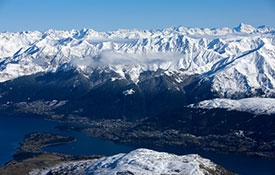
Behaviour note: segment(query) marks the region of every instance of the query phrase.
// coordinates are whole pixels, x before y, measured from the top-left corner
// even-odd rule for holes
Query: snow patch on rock
[[[132,89],[127,89],[129,90],[126,90],[122,92],[124,94],[122,95],[126,95],[125,96],[134,94],[136,92]]]

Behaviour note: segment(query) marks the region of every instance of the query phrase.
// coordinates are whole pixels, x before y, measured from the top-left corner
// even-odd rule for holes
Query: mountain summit
[[[235,28],[234,29],[239,32],[246,33],[252,33],[256,31],[256,30],[257,29],[252,26],[248,24],[241,23],[240,25]]]
[[[233,174],[222,167],[212,162],[208,159],[204,159],[198,155],[192,154],[193,155],[178,156],[162,152],[158,152],[146,149],[138,149],[126,154],[120,154],[109,157],[105,157],[97,160],[91,160],[70,162],[61,164],[51,168],[47,168],[46,170],[34,170],[29,174],[33,175],[60,174],[65,173],[70,175],[75,174],[87,175],[91,174],[98,175],[103,175],[116,174],[127,175],[152,174],[159,175],[163,174],[200,175],[213,174],[222,175],[231,175]]]

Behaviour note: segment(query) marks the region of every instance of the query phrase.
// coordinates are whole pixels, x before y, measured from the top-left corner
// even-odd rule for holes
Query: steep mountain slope
[[[197,155],[192,155],[178,156],[166,153],[153,151],[146,149],[138,149],[126,154],[120,154],[109,157],[102,158],[97,160],[91,160],[65,163],[49,169],[47,170],[35,170],[29,174],[35,175],[36,174],[61,174],[62,172],[66,172],[66,174],[77,174],[81,175],[92,174],[98,174],[102,175],[117,174],[133,175],[144,174],[153,174],[157,175],[164,174],[198,175],[211,174],[221,175],[230,174],[234,174],[215,164],[209,160],[201,157]]]

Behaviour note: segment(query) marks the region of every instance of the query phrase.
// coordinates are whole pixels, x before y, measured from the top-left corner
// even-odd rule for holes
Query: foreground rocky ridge
[[[72,162],[61,164],[46,170],[35,170],[30,173],[32,175],[37,175],[60,174],[64,173],[69,175],[76,174],[82,175],[91,174],[109,175],[110,174],[119,175],[125,174],[129,175],[148,174],[153,174],[158,175],[162,174],[201,175],[211,174],[214,175],[229,175],[234,174],[208,160],[201,157],[197,155],[192,155],[178,156],[166,153],[158,152],[146,149],[138,149],[126,154],[120,154],[95,160],[88,160],[84,161]]]

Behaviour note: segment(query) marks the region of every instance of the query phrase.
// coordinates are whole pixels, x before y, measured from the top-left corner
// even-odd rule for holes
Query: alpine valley
[[[175,27],[159,30],[120,30],[108,32],[97,32],[91,29],[65,31],[49,30],[44,32],[32,31],[17,33],[5,32],[0,34],[0,114],[9,116],[18,115],[33,116],[41,116],[57,120],[79,123],[78,127],[61,129],[71,129],[87,131],[91,136],[144,147],[158,147],[166,146],[180,148],[188,148],[230,154],[238,154],[275,159],[275,29],[263,26],[256,28],[247,24],[241,24],[235,28],[220,28],[210,29]]]

